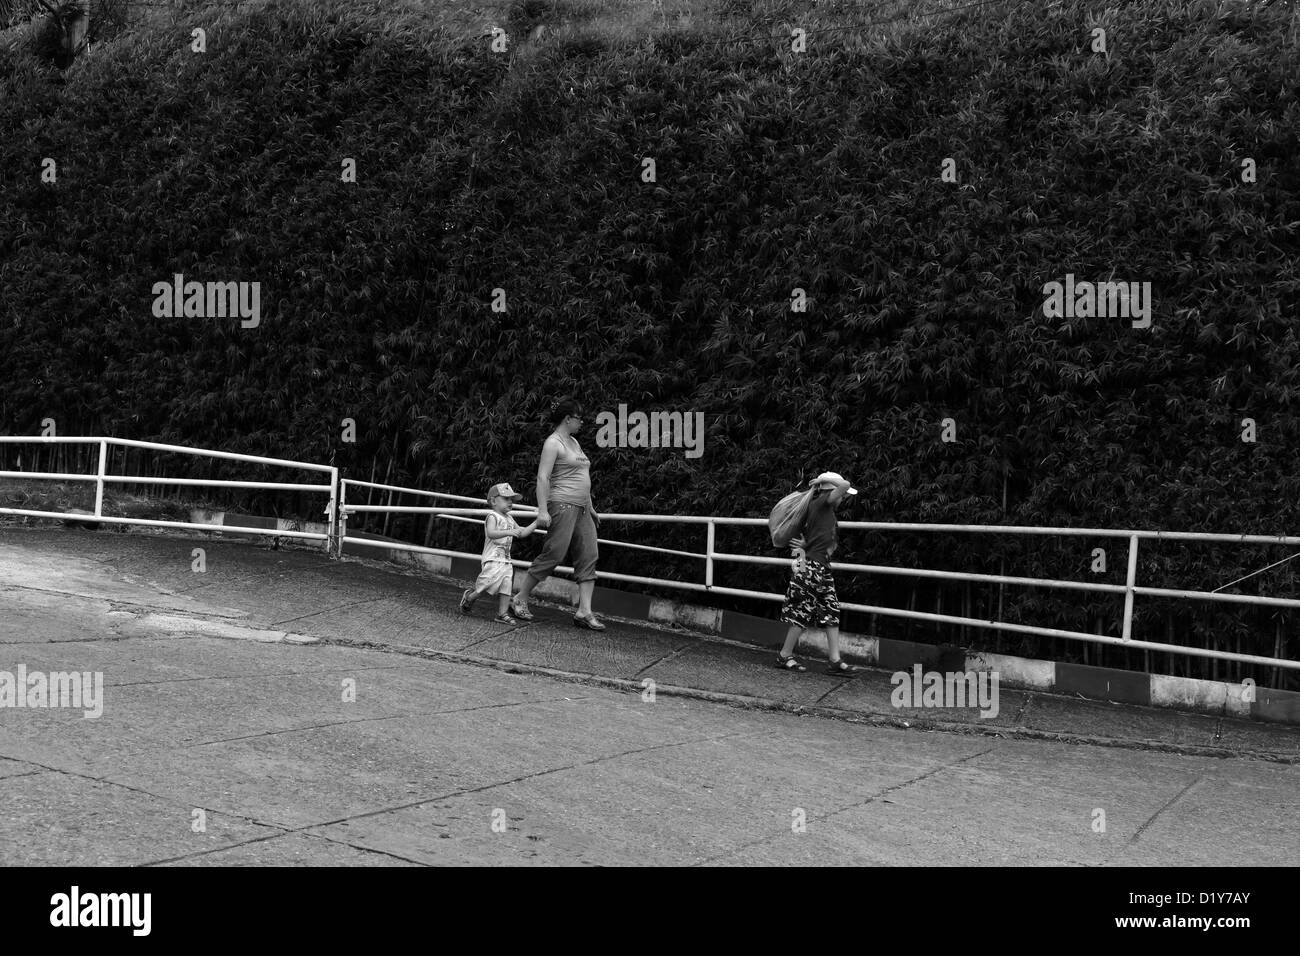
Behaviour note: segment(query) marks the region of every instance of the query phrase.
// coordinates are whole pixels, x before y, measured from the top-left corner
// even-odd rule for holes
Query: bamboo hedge
[[[813,34],[803,55],[769,34],[774,12],[794,20],[811,5],[728,4],[740,40],[670,23],[647,40],[572,29],[529,44],[524,30],[565,5],[516,4],[506,25],[520,41],[508,52],[402,14],[294,4],[213,11],[206,54],[193,54],[185,18],[153,21],[103,44],[65,75],[21,52],[0,57],[0,429],[32,435],[51,417],[63,434],[104,434],[335,463],[351,477],[474,493],[505,479],[530,492],[550,401],[574,393],[591,408],[703,412],[704,455],[688,460],[679,449],[598,448],[586,433],[602,510],[762,516],[780,495],[827,467],[853,477],[864,494],[846,518],[1281,533],[1300,530],[1297,308],[1300,303],[1300,51],[1292,6],[1139,0],[1119,8],[1068,0],[1051,6],[1011,3],[958,13],[886,36]],[[845,536],[843,560],[1123,582],[1123,542],[879,534]],[[885,578],[841,583],[844,598],[1117,634],[1121,600]],[[1292,615],[1139,600],[1135,636],[1295,657]],[[886,619],[847,622],[879,633],[1126,666],[1295,686],[1294,678],[1229,665]],[[1141,582],[1210,590],[1286,555],[1284,550],[1161,545],[1142,549]],[[178,273],[191,280],[261,282],[262,321],[154,318],[152,285]],[[1043,285],[1064,276],[1151,283],[1152,327],[1115,317],[1048,317]],[[610,552],[603,567],[701,580],[698,564]],[[384,526],[413,540],[474,543],[475,530],[398,517]],[[1295,594],[1290,564],[1242,584],[1244,593]],[[701,533],[661,529],[632,539],[698,550]],[[719,582],[781,588],[781,574],[726,569]],[[762,535],[734,533],[734,547],[761,551]],[[40,181],[43,158],[57,159],[57,184]],[[1107,571],[1093,572],[1092,548],[1107,547]],[[1107,31],[1107,53],[1092,52],[1094,27]],[[356,159],[357,182],[341,180],[343,159]],[[806,291],[807,312],[791,312],[793,289]],[[655,159],[656,181],[643,181],[643,158]],[[958,181],[939,175],[951,156]]]

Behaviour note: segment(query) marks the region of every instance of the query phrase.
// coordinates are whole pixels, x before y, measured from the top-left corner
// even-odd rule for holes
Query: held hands
[[[549,512],[544,506],[538,509],[536,518],[534,525],[544,529],[549,527],[551,520]]]

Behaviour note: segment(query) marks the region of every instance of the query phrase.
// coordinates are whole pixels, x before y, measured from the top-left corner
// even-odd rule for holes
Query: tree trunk
[[[84,53],[90,13],[89,8],[89,0],[75,0],[75,5],[70,17],[64,24],[64,30],[60,44],[60,54],[56,61],[61,69],[67,69],[80,56]]]

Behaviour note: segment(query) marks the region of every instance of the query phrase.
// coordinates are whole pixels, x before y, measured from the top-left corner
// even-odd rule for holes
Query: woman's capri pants
[[[546,579],[565,556],[571,552],[576,582],[596,581],[596,565],[598,557],[597,532],[591,513],[586,507],[556,502],[549,507],[551,518],[543,549],[530,566],[528,573],[539,582]]]

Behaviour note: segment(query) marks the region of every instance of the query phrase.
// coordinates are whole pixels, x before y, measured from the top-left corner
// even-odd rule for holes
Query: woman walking
[[[513,605],[513,615],[523,620],[533,620],[527,604],[533,589],[550,575],[565,556],[571,552],[575,578],[579,586],[579,609],[573,620],[576,626],[596,631],[604,631],[606,626],[595,618],[591,606],[596,578],[598,516],[591,500],[590,462],[574,436],[583,426],[583,411],[575,400],[563,400],[553,408],[551,418],[555,430],[544,441],[537,478],[538,522],[548,531],[544,548],[530,567]]]
[[[777,668],[803,672],[807,668],[792,656],[800,638],[808,630],[822,628],[826,630],[829,660],[827,673],[846,674],[852,670],[840,657],[839,630],[841,611],[829,563],[838,543],[836,509],[846,495],[857,495],[857,490],[838,473],[826,472],[811,480],[814,495],[809,504],[801,538],[794,541],[797,557],[781,614],[780,620],[790,625],[776,664]]]

